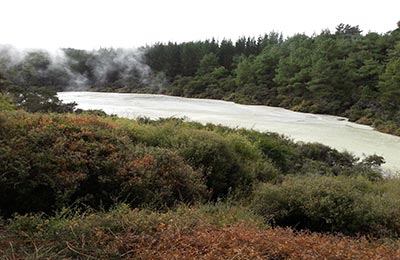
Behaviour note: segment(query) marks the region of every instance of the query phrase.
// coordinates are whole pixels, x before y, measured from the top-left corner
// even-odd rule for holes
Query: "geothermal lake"
[[[319,142],[342,151],[346,150],[362,158],[366,155],[377,154],[385,157],[386,163],[383,168],[396,171],[400,170],[400,137],[377,132],[368,126],[348,122],[346,118],[334,116],[295,112],[286,109],[266,106],[242,105],[224,101],[215,100],[174,97],[162,95],[140,94],[107,93],[93,92],[59,92],[58,97],[65,102],[76,102],[81,109],[101,109],[108,114],[115,114],[121,117],[130,118],[145,116],[153,119],[170,117],[185,118],[203,123],[209,123],[220,124],[231,127],[242,127],[262,131],[276,132],[287,136],[296,141],[313,142]]]

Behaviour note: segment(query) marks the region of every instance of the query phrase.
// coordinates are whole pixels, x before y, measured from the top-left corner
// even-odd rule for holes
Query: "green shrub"
[[[224,197],[231,191],[247,191],[251,190],[253,183],[258,180],[271,180],[279,173],[271,162],[263,157],[259,148],[245,137],[231,131],[227,133],[222,133],[220,128],[214,129],[210,129],[197,123],[186,123],[181,120],[173,119],[154,121],[141,119],[141,126],[131,124],[127,128],[128,134],[132,140],[150,146],[160,147],[175,151],[179,155],[191,166],[198,171],[202,172],[208,188],[212,191],[212,198]]]
[[[231,143],[225,138],[212,132],[201,130],[199,130],[194,133],[188,131],[175,136],[177,138],[173,142],[173,148],[194,167],[203,171],[206,177],[207,185],[213,192],[215,197],[226,195],[230,189],[236,189],[247,185],[251,185],[251,172],[246,171],[245,162],[240,162],[240,156]]]
[[[132,142],[115,123],[95,116],[73,116],[30,114],[22,112],[13,113],[0,113],[0,121],[2,125],[0,132],[0,214],[7,216],[15,212],[23,213],[34,212],[51,212],[66,205],[79,202],[94,207],[108,207],[118,201],[130,202],[133,207],[143,204],[151,204],[157,207],[173,205],[177,201],[191,202],[209,197],[201,175],[195,171],[176,153],[158,148],[147,148]]]
[[[0,92],[0,111],[14,110],[15,108],[15,107],[12,101],[12,98],[9,96]]]
[[[30,238],[52,240],[63,241],[80,240],[83,236],[89,238],[97,229],[110,234],[121,233],[128,233],[137,234],[144,233],[148,235],[154,233],[163,225],[172,224],[180,230],[191,230],[194,226],[204,223],[221,227],[226,227],[238,223],[254,223],[261,227],[263,226],[262,219],[246,207],[228,202],[218,202],[193,206],[183,205],[178,205],[176,208],[161,212],[147,209],[131,209],[128,204],[116,204],[107,211],[85,211],[81,212],[71,208],[64,208],[59,211],[53,216],[47,216],[43,214],[37,214],[15,215],[13,218],[6,220],[2,227],[4,230],[3,235],[7,234],[11,237],[25,236]]]
[[[329,166],[346,166],[348,167],[353,165],[357,160],[353,155],[347,152],[338,152],[337,150],[321,144],[319,143],[306,143],[299,146],[300,155],[309,159],[326,163]]]
[[[399,184],[399,180],[372,182],[362,177],[352,178],[341,176],[336,177],[324,176],[313,176],[309,177],[288,177],[279,185],[263,184],[256,193],[252,205],[253,209],[271,223],[282,226],[289,226],[301,229],[305,228],[314,231],[338,232],[351,235],[360,234],[369,234],[377,236],[389,235],[394,236],[400,235],[400,193],[395,186]]]
[[[288,172],[292,167],[296,165],[297,157],[298,157],[297,152],[294,145],[290,145],[282,138],[276,138],[276,136],[267,134],[263,134],[255,134],[259,136],[257,136],[256,143],[266,157],[271,159],[275,164],[280,169],[284,172]]]
[[[171,151],[159,148],[145,148],[140,157],[125,164],[119,169],[117,175],[119,179],[118,182],[121,188],[121,198],[132,205],[139,205],[145,202],[157,208],[165,206],[173,206],[177,201],[184,202],[198,202],[209,197],[209,193],[200,172],[195,171],[188,165],[184,161],[182,157]]]
[[[258,182],[275,182],[279,180],[282,173],[301,174],[329,174],[355,176],[362,175],[374,180],[379,180],[381,176],[376,164],[380,158],[372,158],[364,163],[352,163],[352,156],[337,151],[318,144],[297,144],[279,135],[225,127],[188,122],[178,119],[166,119],[155,121],[148,119],[135,121],[113,117],[101,117],[89,114],[71,115],[49,114],[31,114],[20,111],[0,112],[0,214],[7,216],[15,212],[24,213],[43,211],[47,213],[73,203],[88,205],[95,208],[108,207],[117,202],[126,202],[133,206],[149,204],[157,208],[174,205],[176,201],[192,202],[209,198],[224,198],[231,193],[240,198],[244,198],[252,192]]]

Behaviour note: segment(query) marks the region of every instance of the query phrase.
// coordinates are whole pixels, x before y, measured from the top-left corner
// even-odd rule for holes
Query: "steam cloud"
[[[91,87],[95,87],[99,88],[111,85],[118,87],[141,87],[146,86],[160,90],[163,86],[165,82],[163,75],[154,75],[149,67],[144,61],[145,50],[141,49],[102,49],[89,51],[72,49],[62,49],[51,52],[44,50],[21,50],[9,45],[0,45],[0,73],[7,77],[11,81],[16,84],[27,85],[47,85],[60,86],[64,90],[86,90]]]

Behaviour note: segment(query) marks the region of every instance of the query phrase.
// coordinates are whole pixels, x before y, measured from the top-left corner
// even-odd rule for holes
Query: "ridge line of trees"
[[[282,35],[274,32],[257,38],[241,37],[235,42],[226,38],[219,42],[214,39],[202,41],[178,43],[158,43],[135,50],[107,49],[88,51],[68,48],[62,50],[62,55],[55,57],[44,51],[33,51],[19,55],[19,60],[14,57],[10,48],[0,48],[0,77],[14,85],[29,88],[33,86],[51,88],[58,91],[81,89],[99,91],[158,93],[187,97],[208,98],[229,100],[241,103],[267,105],[284,107],[297,111],[345,116],[360,123],[372,125],[382,131],[400,135],[400,27],[384,34],[369,32],[363,35],[361,29],[357,26],[339,24],[334,32],[326,30],[317,35],[310,36],[299,34],[284,39]]]

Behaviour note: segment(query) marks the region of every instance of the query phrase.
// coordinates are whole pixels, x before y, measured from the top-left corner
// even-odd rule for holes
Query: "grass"
[[[146,209],[131,209],[124,203],[107,212],[91,212],[79,213],[66,209],[51,217],[40,215],[17,216],[1,225],[0,240],[0,253],[4,259],[193,259],[338,259],[396,259],[400,257],[399,243],[370,242],[363,238],[353,238],[306,232],[296,232],[287,228],[272,228],[263,224],[262,219],[247,208],[239,204],[218,202],[214,204],[194,206],[181,205],[175,209],[164,212],[153,211]]]

